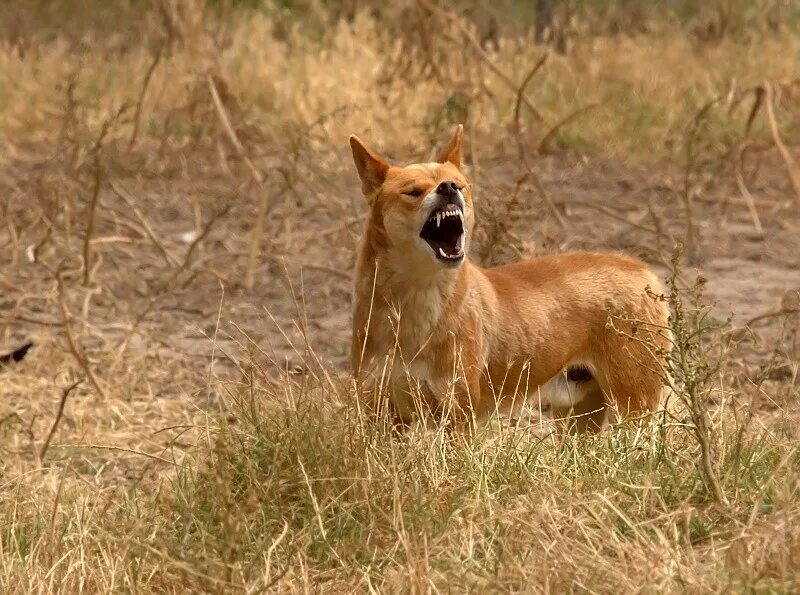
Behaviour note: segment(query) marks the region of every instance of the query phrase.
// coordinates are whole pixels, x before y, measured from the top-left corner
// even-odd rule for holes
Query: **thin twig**
[[[695,145],[702,125],[706,122],[711,109],[722,101],[722,97],[717,96],[705,103],[696,113],[688,124],[685,139],[685,153],[686,157],[683,174],[683,184],[681,190],[672,189],[678,197],[684,203],[686,226],[686,236],[685,240],[687,257],[691,263],[696,260],[696,235],[693,211],[694,211],[693,202],[697,189],[692,183],[694,169],[697,159],[697,155],[695,151]]]
[[[266,216],[269,206],[269,196],[264,184],[265,180],[263,175],[254,165],[232,126],[228,115],[221,100],[213,78],[210,74],[206,79],[219,118],[234,148],[248,168],[260,191],[261,198],[259,202],[256,221],[252,231],[247,266],[245,276],[245,286],[249,289],[253,287],[256,262],[260,251],[260,244]]]
[[[144,216],[135,205],[127,190],[123,187],[110,180],[108,180],[110,186],[112,190],[131,210],[142,226],[147,236],[169,264],[173,266],[179,266],[179,262],[166,248],[156,234]]]
[[[64,483],[67,474],[71,466],[72,458],[70,458],[62,471],[54,500],[50,523],[49,537],[51,542],[54,540],[57,514],[63,491]]]
[[[63,389],[56,416],[48,434],[40,450],[39,456],[40,460],[43,460],[50,445],[50,443],[55,433],[62,418],[66,402],[70,393],[82,383],[81,378],[67,387]]]
[[[773,90],[769,83],[765,82],[763,85],[766,95],[766,109],[773,139],[785,163],[795,195],[796,200],[800,205],[800,169],[789,151],[783,142],[780,136],[777,121],[774,113],[773,96]]]
[[[763,104],[766,93],[764,88],[761,86],[757,86],[750,90],[754,95],[754,100],[750,110],[746,121],[744,134],[746,138],[749,134],[753,123],[760,109]]]
[[[553,126],[549,130],[542,139],[539,144],[537,151],[539,154],[546,152],[551,140],[558,132],[562,127],[573,121],[585,113],[602,105],[602,102],[596,102],[582,107],[563,118]]]
[[[183,261],[173,273],[169,279],[165,286],[169,286],[178,276],[183,271],[190,265],[195,250],[211,231],[218,220],[229,212],[231,208],[232,204],[227,204],[213,215],[206,223],[201,231],[189,246],[185,257]]]
[[[166,42],[162,42],[157,48],[152,61],[145,75],[136,105],[133,122],[133,128],[128,146],[128,152],[134,148],[139,132],[142,109],[145,97],[154,73],[161,60]]]
[[[46,320],[38,319],[22,315],[10,315],[6,322],[23,322],[36,325],[52,327],[58,327],[63,326],[63,323],[58,321],[52,320]]]
[[[514,111],[514,127],[520,159],[524,161],[525,151],[524,144],[521,137],[520,112],[521,103],[527,86],[534,76],[541,68],[545,63],[549,55],[548,53],[544,53],[534,65],[525,77],[517,90]]]
[[[750,326],[754,323],[762,320],[776,317],[792,315],[793,314],[800,314],[800,308],[783,308],[776,311],[767,312],[756,316],[745,322],[745,326]]]
[[[168,3],[166,0],[157,0],[155,3],[162,21],[162,24],[167,35],[167,45],[174,39],[181,41],[184,37],[178,25],[175,21],[176,20]]]
[[[528,160],[521,132],[520,117],[520,106],[522,101],[525,96],[524,92],[528,84],[536,73],[544,65],[549,55],[545,53],[539,59],[525,77],[516,92],[516,97],[513,122],[519,158],[526,170],[526,177],[530,178],[536,193],[539,197],[546,205],[562,229],[566,229],[566,223],[558,209],[545,189],[538,176],[533,169]]]
[[[637,229],[672,240],[672,235],[668,235],[661,231],[646,226],[641,224],[630,221],[626,218],[610,209],[598,204],[586,201],[571,199],[567,201],[563,200],[559,200],[557,204],[565,206],[578,206],[590,209],[595,210],[611,218],[619,221]]]
[[[98,134],[89,152],[93,159],[94,182],[90,202],[88,208],[86,227],[83,248],[83,285],[88,286],[91,281],[91,242],[94,231],[96,206],[97,208],[102,181],[101,155],[103,150],[103,143],[112,126],[117,123],[132,105],[126,101],[113,113],[103,121]]]
[[[91,240],[94,232],[96,207],[98,202],[102,178],[102,172],[100,164],[100,153],[97,149],[94,156],[94,182],[91,197],[88,208],[86,227],[83,246],[83,286],[88,286],[91,281]]]
[[[335,276],[344,279],[349,280],[353,277],[350,272],[320,264],[302,261],[278,254],[269,256],[270,259],[279,262],[288,262],[303,269],[315,270],[328,273]]]
[[[61,275],[56,274],[58,294],[58,299],[65,333],[70,351],[89,379],[92,385],[103,400],[108,400],[107,395],[91,367],[82,349],[78,343],[73,333],[70,322],[72,318],[71,314],[66,303],[65,292]]]
[[[64,444],[56,444],[55,446],[59,448],[81,448],[124,452],[141,456],[172,465],[177,466],[177,462],[153,454],[138,450],[111,445],[83,444],[78,444],[66,443]]]
[[[546,191],[537,174],[533,170],[531,166],[525,161],[523,161],[532,182],[534,188],[540,199],[544,201],[553,216],[563,230],[567,229],[567,225],[566,222],[552,199]]]
[[[33,414],[27,426],[24,430],[28,438],[31,450],[34,458],[36,462],[36,466],[41,468],[41,462],[39,458],[39,452],[36,446],[36,438],[35,433],[33,427],[38,416],[38,414]]]
[[[735,171],[736,182],[740,192],[746,204],[756,231],[759,235],[763,235],[763,228],[756,207],[754,198],[747,187],[742,172],[742,154],[744,147],[743,145],[736,158]]]

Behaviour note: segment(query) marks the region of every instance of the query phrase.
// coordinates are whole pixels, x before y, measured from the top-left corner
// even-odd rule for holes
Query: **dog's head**
[[[356,135],[349,138],[357,170],[362,182],[362,189],[371,210],[370,226],[375,235],[380,238],[380,248],[403,260],[409,267],[421,267],[420,272],[434,268],[456,268],[463,265],[474,225],[471,185],[461,170],[461,144],[463,128],[459,125],[452,140],[435,162],[408,165],[403,167],[390,165],[386,160],[371,150]]]

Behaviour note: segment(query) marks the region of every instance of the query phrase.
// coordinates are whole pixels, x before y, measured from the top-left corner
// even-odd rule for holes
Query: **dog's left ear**
[[[455,133],[447,148],[440,154],[437,160],[440,163],[450,162],[458,168],[460,169],[461,165],[461,148],[463,132],[463,125],[459,124],[456,129]]]

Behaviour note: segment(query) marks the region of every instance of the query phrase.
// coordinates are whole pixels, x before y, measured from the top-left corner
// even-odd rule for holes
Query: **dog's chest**
[[[397,337],[398,345],[406,358],[412,357],[430,341],[437,328],[442,316],[443,301],[441,290],[436,286],[427,288],[422,288],[404,292],[399,296],[393,296],[390,302],[390,313],[391,325]]]
[[[433,338],[441,319],[444,301],[440,290],[433,287],[398,292],[376,299],[372,314],[373,322],[370,326],[369,341],[373,355],[380,356],[392,353],[408,362],[417,355]]]

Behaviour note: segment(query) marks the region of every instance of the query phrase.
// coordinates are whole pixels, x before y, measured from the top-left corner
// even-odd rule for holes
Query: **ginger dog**
[[[566,419],[572,431],[599,430],[614,412],[624,415],[655,410],[662,396],[661,361],[669,347],[668,308],[656,294],[662,291],[659,281],[643,262],[623,255],[574,251],[482,270],[467,259],[475,221],[471,185],[461,168],[462,126],[436,162],[395,167],[367,147],[357,136],[350,136],[350,146],[370,212],[355,273],[352,364],[356,380],[378,379],[377,392],[386,395],[397,422],[406,423],[423,410],[471,426],[507,400],[537,397],[551,406],[555,418]]]

